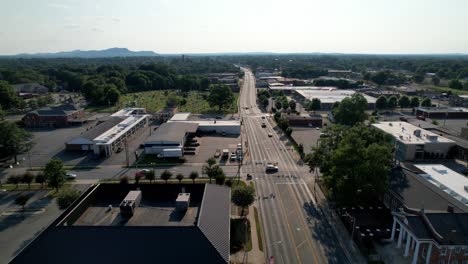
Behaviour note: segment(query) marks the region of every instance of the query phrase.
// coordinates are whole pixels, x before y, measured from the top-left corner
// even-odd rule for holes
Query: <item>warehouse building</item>
[[[445,119],[443,118],[452,119],[467,119],[468,117],[468,109],[463,107],[420,107],[416,108],[416,115],[420,115],[428,118]]]
[[[67,150],[79,150],[88,151],[92,150],[97,155],[103,157],[109,157],[121,147],[124,145],[127,139],[139,131],[148,126],[149,119],[149,115],[145,114],[145,108],[125,108],[111,115],[108,120],[83,134],[69,141],[65,144]]]
[[[168,152],[181,153],[176,157],[181,157],[183,154],[183,149],[187,138],[190,134],[194,134],[198,128],[198,124],[194,123],[175,122],[163,123],[151,136],[150,136],[145,140],[144,145],[145,154],[160,154],[163,152]]]
[[[441,136],[429,131],[425,130],[406,122],[379,122],[381,123],[371,124],[376,128],[381,130],[384,132],[393,136],[396,150],[395,153],[395,159],[402,161],[407,161],[429,159],[445,158],[449,157],[449,153],[454,146],[455,148],[455,142],[452,140]]]

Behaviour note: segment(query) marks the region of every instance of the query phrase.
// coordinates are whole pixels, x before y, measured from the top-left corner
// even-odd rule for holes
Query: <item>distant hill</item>
[[[43,53],[27,54],[25,53],[15,55],[11,57],[32,58],[93,58],[116,57],[133,57],[156,56],[160,55],[152,51],[131,51],[126,48],[109,48],[111,49],[99,50],[92,50],[86,51],[78,50],[62,52],[50,53]]]

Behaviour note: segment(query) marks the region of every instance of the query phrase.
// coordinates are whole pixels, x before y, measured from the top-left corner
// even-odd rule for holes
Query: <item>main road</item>
[[[246,150],[245,157],[245,162],[242,168],[242,174],[252,174],[256,187],[257,197],[256,201],[262,221],[266,245],[266,254],[268,258],[272,257],[276,263],[355,263],[346,249],[347,245],[338,239],[334,221],[322,209],[318,208],[313,192],[309,188],[314,179],[307,166],[302,165],[301,161],[295,157],[292,147],[287,144],[288,140],[276,127],[271,117],[265,114],[257,107],[256,98],[255,77],[249,69],[242,68],[245,74],[244,81],[239,101],[241,118],[243,123],[242,136]],[[265,173],[265,167],[268,162],[277,164],[280,172],[269,174]],[[263,121],[266,125],[265,129],[261,127]]]

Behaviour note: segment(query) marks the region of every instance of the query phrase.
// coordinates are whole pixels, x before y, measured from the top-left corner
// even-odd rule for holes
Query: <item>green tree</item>
[[[169,95],[166,101],[166,106],[169,107],[174,107],[180,104],[180,98],[175,95],[176,94],[173,94]]]
[[[425,98],[421,101],[421,106],[424,107],[431,107],[432,103],[430,98],[427,97]]]
[[[17,189],[18,187],[18,185],[21,181],[21,176],[17,175],[12,175],[7,178],[7,183],[10,184],[15,184],[16,186]]]
[[[413,75],[412,80],[416,83],[421,83],[423,82],[425,78],[424,75],[420,74],[415,74],[417,75]]]
[[[406,108],[410,106],[410,100],[408,96],[404,95],[400,97],[398,101],[398,105],[402,108]]]
[[[449,84],[449,88],[458,89],[460,90],[463,89],[463,85],[458,79],[454,79],[450,81],[449,80],[448,86]]]
[[[382,96],[379,97],[376,101],[376,108],[380,110],[386,109],[387,107],[388,102],[387,97],[382,95]]]
[[[292,110],[295,110],[296,108],[296,101],[295,100],[291,100],[290,102],[289,100],[288,106],[289,104],[289,108]]]
[[[15,107],[18,105],[19,99],[17,95],[16,94],[15,90],[8,82],[4,81],[0,81],[0,106],[2,106],[2,108],[7,110]]]
[[[25,208],[25,206],[31,197],[31,196],[26,194],[22,194],[18,196],[15,199],[15,204],[16,204],[22,207],[23,211]]]
[[[206,160],[206,164],[202,167],[202,173],[208,176],[210,180],[210,184],[212,179],[216,174],[216,170],[218,170],[215,168],[216,164],[216,159],[215,159],[212,157]]]
[[[282,106],[282,103],[280,101],[276,100],[275,101],[275,107],[277,110],[281,110]]]
[[[43,172],[50,186],[56,189],[57,192],[61,187],[62,187],[66,180],[66,173],[61,160],[55,159],[51,159],[46,165]]]
[[[398,100],[396,96],[391,96],[388,101],[387,106],[388,104],[388,108],[393,109],[395,109],[397,106]]]
[[[337,107],[332,111],[335,119],[339,124],[347,125],[352,126],[358,123],[362,122],[367,119],[367,114],[366,116],[365,110],[367,110],[367,100],[360,94],[356,93],[349,97],[343,99]]]
[[[163,179],[167,185],[168,180],[173,176],[172,172],[168,171],[169,170],[164,170],[161,175],[161,179]]]
[[[38,174],[37,174],[35,178],[35,182],[41,184],[41,188],[45,187],[44,186],[45,181],[46,183],[46,178],[44,174],[42,172]]]
[[[419,98],[417,97],[412,97],[410,103],[410,107],[414,108],[415,107],[419,107],[420,101],[419,103]]]
[[[433,85],[438,86],[440,83],[440,78],[436,76],[434,76],[434,78],[433,76],[431,80],[433,84]]]
[[[150,181],[151,184],[153,180],[154,181],[156,177],[156,174],[154,169],[152,169],[148,171],[145,174],[145,179]]]
[[[17,155],[28,151],[33,145],[32,137],[33,138],[32,134],[23,129],[19,127],[13,122],[0,122],[0,156],[6,156],[13,155],[15,163],[17,163]]]
[[[57,203],[58,207],[62,210],[66,209],[74,203],[79,197],[81,193],[81,192],[75,189],[69,188],[68,189],[64,189],[60,191],[57,197]]]
[[[182,173],[178,173],[176,176],[176,179],[179,181],[179,185],[181,182],[185,177]]]
[[[232,190],[231,201],[237,206],[238,206],[242,208],[241,216],[242,214],[243,217],[245,209],[246,208],[253,204],[253,203],[255,199],[255,191],[252,187],[248,186],[241,186],[237,187]]]
[[[0,107],[0,121],[3,121],[5,115],[5,111],[3,110],[1,104]]]
[[[210,88],[209,97],[208,95],[207,101],[209,102],[210,106],[218,106],[218,108],[219,112],[222,108],[222,107],[231,105],[234,99],[234,96],[229,86],[216,84],[217,85],[211,85]]]
[[[135,184],[138,185],[140,181],[143,176],[141,173],[136,173],[134,177]]]
[[[196,171],[192,171],[189,176],[189,177],[193,182],[193,184],[195,184],[195,180],[199,177],[199,173]]]
[[[121,94],[120,93],[120,92],[115,85],[110,84],[105,87],[105,97],[108,105],[115,105],[119,100]]]
[[[21,178],[21,182],[24,183],[28,184],[28,188],[30,188],[30,186],[34,179],[34,175],[30,172],[26,172],[26,174],[25,172]]]
[[[291,135],[293,131],[291,127],[287,127],[285,132],[288,136],[292,136]]]
[[[309,105],[309,109],[307,110],[317,111],[321,109],[321,103],[320,99],[316,98],[313,98],[310,104]]]
[[[214,168],[215,168],[215,172],[214,176],[215,180],[215,183],[219,185],[223,185],[225,181],[226,177],[224,172],[220,166],[219,165],[215,165]]]
[[[380,194],[384,193],[387,187],[388,177],[392,160],[392,152],[391,137],[374,128],[370,128],[364,125],[359,125],[351,128],[336,126],[327,130],[328,137],[321,139],[319,145],[306,159],[311,171],[318,167],[323,175],[323,182],[339,203],[355,205],[361,202],[370,202],[378,198]]]

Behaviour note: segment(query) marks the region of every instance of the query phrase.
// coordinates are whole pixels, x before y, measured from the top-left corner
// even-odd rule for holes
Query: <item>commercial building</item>
[[[56,106],[44,107],[27,113],[22,119],[26,127],[62,127],[67,126],[74,123],[81,122],[84,115],[84,110],[76,105],[74,104],[64,104]]]
[[[453,119],[457,118],[462,119],[467,119],[468,117],[468,109],[463,107],[420,107],[416,108],[416,115],[421,115],[427,118],[431,118],[442,119],[446,118],[449,119]]]
[[[345,98],[350,97],[357,92],[350,90],[338,89],[335,87],[306,86],[284,86],[282,87],[270,87],[269,90],[282,90],[288,92],[293,92],[298,94],[304,98],[304,99],[311,100],[315,98],[319,99],[321,102],[321,110],[330,110],[336,102],[341,102]],[[368,109],[374,109],[375,107],[376,98],[369,96],[365,94],[362,94],[366,99],[368,103]]]
[[[413,263],[463,263],[468,260],[468,179],[443,165],[435,164],[417,164],[409,169],[405,169],[398,173],[393,173],[390,178],[389,189],[384,196],[384,204],[393,211],[393,224],[390,238],[394,241],[403,256],[408,258]]]
[[[126,140],[133,135],[148,126],[149,119],[149,115],[145,114],[145,108],[126,108],[118,111],[110,116],[109,120],[97,126],[91,130],[65,143],[67,150],[85,150],[83,151],[93,150],[94,154],[104,157],[109,157],[119,148],[124,146]]]
[[[219,120],[215,119],[211,120],[205,119],[202,120],[198,119],[191,119],[191,113],[187,112],[182,112],[174,115],[168,122],[169,123],[173,122],[198,124],[197,132],[210,133],[215,133],[231,135],[239,135],[241,129],[240,120]]]
[[[283,116],[288,122],[290,126],[303,127],[322,127],[322,123],[323,119],[321,115],[316,114],[304,115],[288,114],[284,114]]]
[[[384,132],[393,136],[395,145],[395,158],[401,161],[405,161],[442,158],[446,158],[450,156],[450,150],[455,146],[455,142],[452,140],[441,136],[406,122],[380,122],[372,125],[376,128],[381,130]]]
[[[33,263],[38,261],[51,264],[58,263],[88,263],[92,264],[111,263],[169,263],[229,263],[230,253],[230,188],[212,184],[125,184],[101,184],[91,187],[50,225],[20,251],[10,263]],[[179,196],[182,193],[189,197],[181,204]]]
[[[238,85],[239,77],[238,73],[210,73],[212,74],[208,74],[208,78],[212,84],[223,84],[229,86],[233,92],[239,92],[240,88],[239,83]]]
[[[145,140],[144,144],[145,154],[159,154],[165,150],[179,150],[180,158],[183,154],[183,149],[187,138],[190,134],[194,134],[198,128],[198,124],[194,123],[175,122],[163,123],[151,136],[150,136]]]
[[[24,84],[19,84],[13,85],[14,88],[17,94],[21,96],[26,94],[37,95],[47,94],[49,92],[49,88],[37,83],[22,83]]]

